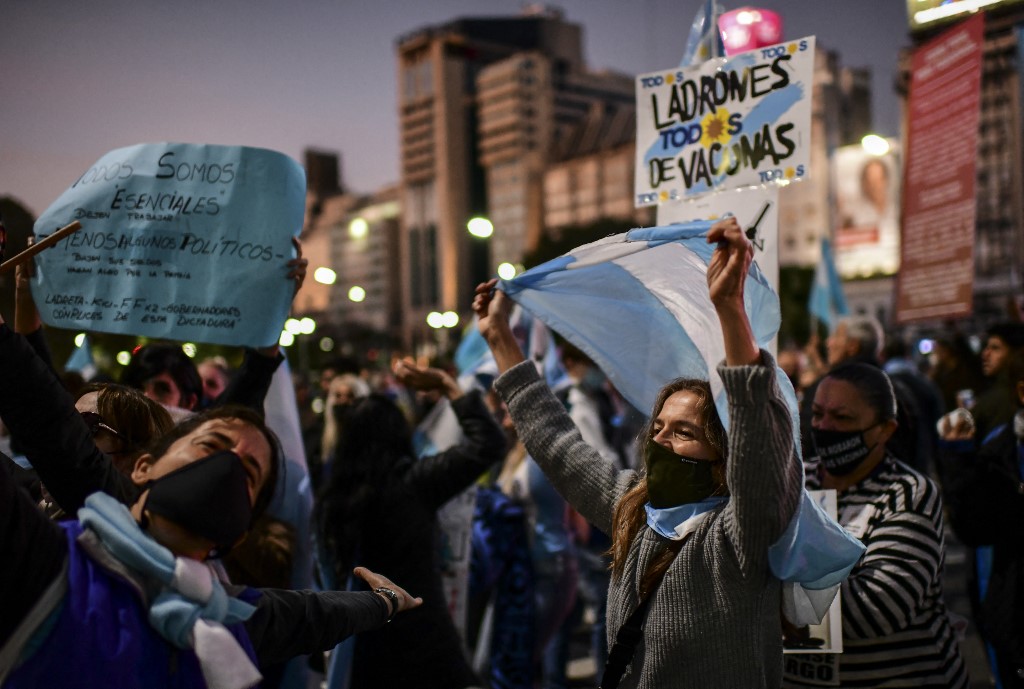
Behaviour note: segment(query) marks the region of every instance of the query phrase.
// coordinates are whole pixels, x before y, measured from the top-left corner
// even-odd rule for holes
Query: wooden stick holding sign
[[[14,268],[42,251],[55,245],[59,242],[82,228],[81,223],[76,220],[40,241],[30,246],[26,249],[8,260],[0,264],[0,275]]]

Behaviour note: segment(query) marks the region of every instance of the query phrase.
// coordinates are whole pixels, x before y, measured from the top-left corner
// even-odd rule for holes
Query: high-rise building
[[[632,141],[635,125],[635,106],[632,77],[612,72],[586,72],[581,54],[573,60],[553,57],[537,51],[519,53],[485,68],[477,79],[480,161],[485,170],[488,212],[495,229],[490,260],[491,271],[501,262],[519,263],[525,253],[536,247],[546,225],[545,171],[558,160],[593,153],[599,148],[609,148],[623,142],[623,133]],[[587,134],[611,133],[615,139],[605,142],[588,139]],[[580,142],[581,136],[583,149],[567,142]]]
[[[622,230],[654,224],[654,206],[637,208],[634,204],[635,108],[610,108],[595,104],[587,117],[556,144],[551,162],[544,175],[544,225],[547,232],[560,232],[563,228],[585,226],[603,219],[613,219],[622,221]]]
[[[532,5],[519,17],[466,18],[419,30],[398,39],[401,146],[401,261],[404,277],[402,305],[406,345],[411,346],[434,339],[424,320],[429,311],[468,311],[474,283],[493,274],[497,262],[516,261],[539,237],[543,224],[543,172],[555,141],[587,116],[594,104],[608,102],[621,107],[632,107],[632,79],[621,75],[587,73],[583,59],[581,26],[565,21],[559,11]],[[466,223],[475,216],[489,217],[495,229],[491,239],[480,239],[467,234]]]

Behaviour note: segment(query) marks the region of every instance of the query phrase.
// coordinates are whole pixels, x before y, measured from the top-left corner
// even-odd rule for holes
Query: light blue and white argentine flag
[[[503,292],[590,356],[622,394],[639,410],[652,410],[659,389],[671,379],[682,376],[709,380],[723,424],[729,429],[727,401],[716,367],[724,358],[724,341],[718,318],[709,296],[706,278],[708,264],[716,247],[705,240],[713,221],[700,221],[634,230],[587,244],[498,285]],[[846,577],[864,549],[804,492],[802,503],[785,534],[772,548],[771,569],[784,582],[795,582],[811,590],[835,587]],[[750,269],[745,283],[744,304],[757,344],[764,349],[777,333],[782,318],[777,296],[755,262]],[[798,404],[788,377],[778,371],[776,379],[789,409],[797,453],[800,449]],[[815,602],[816,612],[829,608],[833,595],[823,595]]]
[[[714,368],[724,359],[724,344],[720,325],[709,297],[706,279],[707,267],[715,247],[705,241],[712,221],[698,221],[659,227],[636,229],[588,244],[499,284],[501,290],[591,357],[629,402],[641,410],[651,410],[660,388],[671,379],[684,376],[709,380],[723,421],[728,428],[727,408],[721,382]],[[748,273],[745,289],[745,306],[758,345],[765,348],[777,333],[781,318],[778,298],[755,263]]]
[[[70,372],[78,372],[86,382],[96,376],[97,371],[88,335],[83,335],[81,344],[77,346],[68,359],[63,370]]]
[[[815,271],[814,278],[809,297],[808,306],[809,312],[827,325],[830,332],[834,330],[839,317],[848,314],[848,309],[838,271],[834,261],[829,240],[824,237],[821,241],[821,256]]]

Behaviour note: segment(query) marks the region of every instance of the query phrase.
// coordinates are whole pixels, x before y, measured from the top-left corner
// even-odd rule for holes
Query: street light
[[[487,218],[481,217],[474,217],[467,222],[467,229],[472,236],[484,239],[491,237],[494,230],[493,224]]]
[[[365,289],[360,286],[354,285],[348,292],[348,298],[353,302],[358,303],[364,301],[366,297],[366,293]]]
[[[288,318],[284,324],[284,331],[293,336],[301,333],[302,331],[300,323],[297,319],[292,318]]]
[[[313,277],[316,282],[326,285],[332,285],[336,282],[337,276],[335,271],[326,267],[318,267],[314,272]]]
[[[444,327],[444,316],[441,312],[433,311],[427,315],[426,320],[428,326],[434,329],[439,329]]]
[[[457,313],[453,311],[445,311],[442,315],[441,323],[444,328],[453,328],[457,326],[459,322],[459,317]]]
[[[882,156],[888,153],[890,149],[890,145],[886,139],[880,136],[873,134],[868,134],[862,138],[861,143],[863,150],[870,155],[877,156]]]
[[[279,342],[280,346],[287,347],[291,346],[295,340],[295,335],[286,330],[280,334]]]
[[[308,317],[303,317],[299,322],[299,334],[311,334],[315,331],[316,327],[316,323],[312,318]]]
[[[363,217],[356,217],[349,223],[349,234],[352,239],[361,239],[367,236],[369,228],[368,222]]]
[[[497,269],[497,273],[500,278],[504,280],[510,280],[516,276],[517,272],[516,268],[513,264],[506,262],[499,264]]]

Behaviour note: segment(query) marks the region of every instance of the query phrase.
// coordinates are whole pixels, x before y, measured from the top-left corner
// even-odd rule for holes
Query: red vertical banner
[[[975,201],[975,165],[979,115],[985,15],[979,13],[918,48],[913,55],[909,98],[900,271],[897,282],[896,317],[898,322],[962,317],[971,314],[974,270]]]

